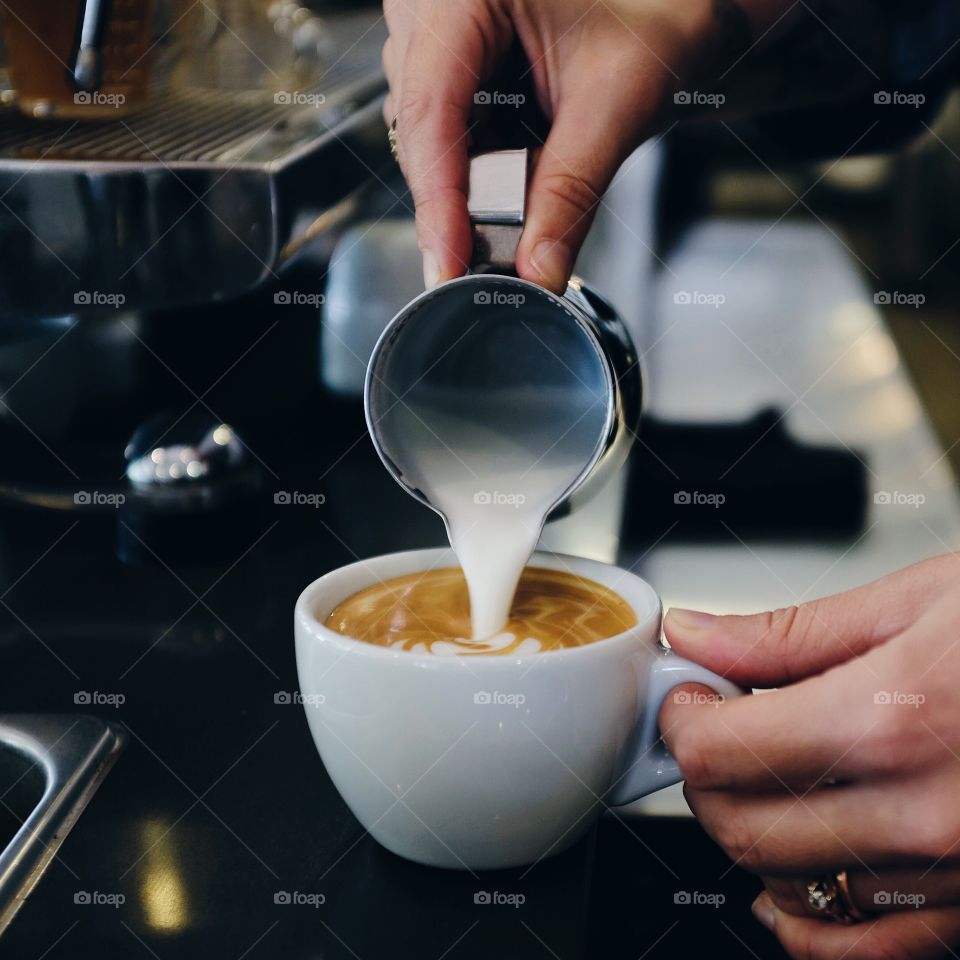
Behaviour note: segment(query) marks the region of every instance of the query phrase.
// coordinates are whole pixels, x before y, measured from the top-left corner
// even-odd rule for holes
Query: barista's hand
[[[686,775],[686,798],[707,831],[737,863],[763,876],[767,888],[753,906],[758,919],[770,927],[793,958],[821,960],[877,958],[913,960],[944,955],[960,938],[960,555],[946,555],[906,569],[854,591],[772,613],[717,617],[675,610],[666,616],[665,633],[676,651],[745,686],[778,687],[777,691],[712,705],[699,698],[668,698],[660,717],[665,740]],[[806,904],[806,883],[846,868],[855,907],[876,916],[849,927],[816,918]]]
[[[539,105],[553,125],[538,159],[528,195],[527,221],[516,259],[519,275],[562,292],[599,200],[622,161],[655,128],[665,108],[708,47],[717,29],[710,0],[489,0],[385,0],[385,12],[390,34],[382,55],[391,91],[383,114],[388,124],[397,116],[401,163],[413,194],[427,286],[463,274],[471,255],[471,238],[466,205],[468,125],[476,91],[481,91],[503,53],[518,39],[529,62]],[[770,7],[781,0],[764,0]]]

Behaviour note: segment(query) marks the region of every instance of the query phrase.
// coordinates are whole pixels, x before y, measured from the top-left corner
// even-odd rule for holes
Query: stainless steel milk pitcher
[[[370,358],[365,385],[366,420],[378,454],[397,481],[415,497],[437,510],[425,492],[426,478],[440,458],[456,458],[470,471],[470,457],[482,456],[484,436],[529,463],[529,470],[565,469],[570,480],[552,508],[584,498],[624,462],[638,426],[642,399],[642,380],[637,354],[623,321],[609,303],[574,276],[562,297],[514,275],[514,258],[523,226],[527,171],[527,150],[508,150],[480,155],[471,160],[469,204],[475,242],[471,273],[425,292],[405,306],[384,330]],[[463,431],[464,418],[471,420],[471,430]]]

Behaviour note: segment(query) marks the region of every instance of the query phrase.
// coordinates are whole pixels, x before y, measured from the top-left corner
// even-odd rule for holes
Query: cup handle
[[[725,698],[739,697],[748,692],[701,665],[684,659],[667,648],[657,654],[648,674],[643,713],[626,751],[625,771],[614,785],[605,801],[610,805],[619,805],[631,802],[664,787],[681,781],[683,776],[678,764],[660,740],[658,717],[661,705],[669,693],[678,685],[693,682],[707,685]]]

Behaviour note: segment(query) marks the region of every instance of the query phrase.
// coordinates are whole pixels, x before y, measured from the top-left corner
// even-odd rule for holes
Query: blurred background
[[[891,292],[890,300],[878,296],[880,310],[955,469],[960,453],[954,443],[960,435],[960,406],[957,402],[956,376],[960,353],[957,329],[958,184],[960,173],[960,96],[949,94],[934,115],[916,123],[912,136],[889,151],[802,164],[770,163],[771,169],[744,143],[729,135],[714,137],[707,174],[706,207],[720,216],[824,221],[843,239],[866,282],[878,293]],[[893,291],[922,296],[922,304],[899,302]],[[858,130],[851,129],[851,143]]]

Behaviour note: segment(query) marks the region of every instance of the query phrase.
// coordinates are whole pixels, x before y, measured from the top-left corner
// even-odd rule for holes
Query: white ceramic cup
[[[743,693],[733,683],[664,649],[659,642],[662,607],[658,595],[643,579],[617,567],[576,557],[535,553],[530,565],[570,571],[611,588],[633,607],[638,623],[619,635],[579,647],[520,656],[442,656],[394,650],[345,637],[322,625],[336,606],[357,591],[393,577],[457,564],[449,548],[386,555],[348,565],[319,578],[302,592],[295,609],[296,655],[301,695],[313,738],[332,782],[365,829],[386,848],[408,859],[434,866],[475,870],[521,866],[562,851],[582,836],[606,806],[627,803],[683,778],[676,763],[658,740],[657,717],[662,700],[678,683],[704,682],[725,698]]]

